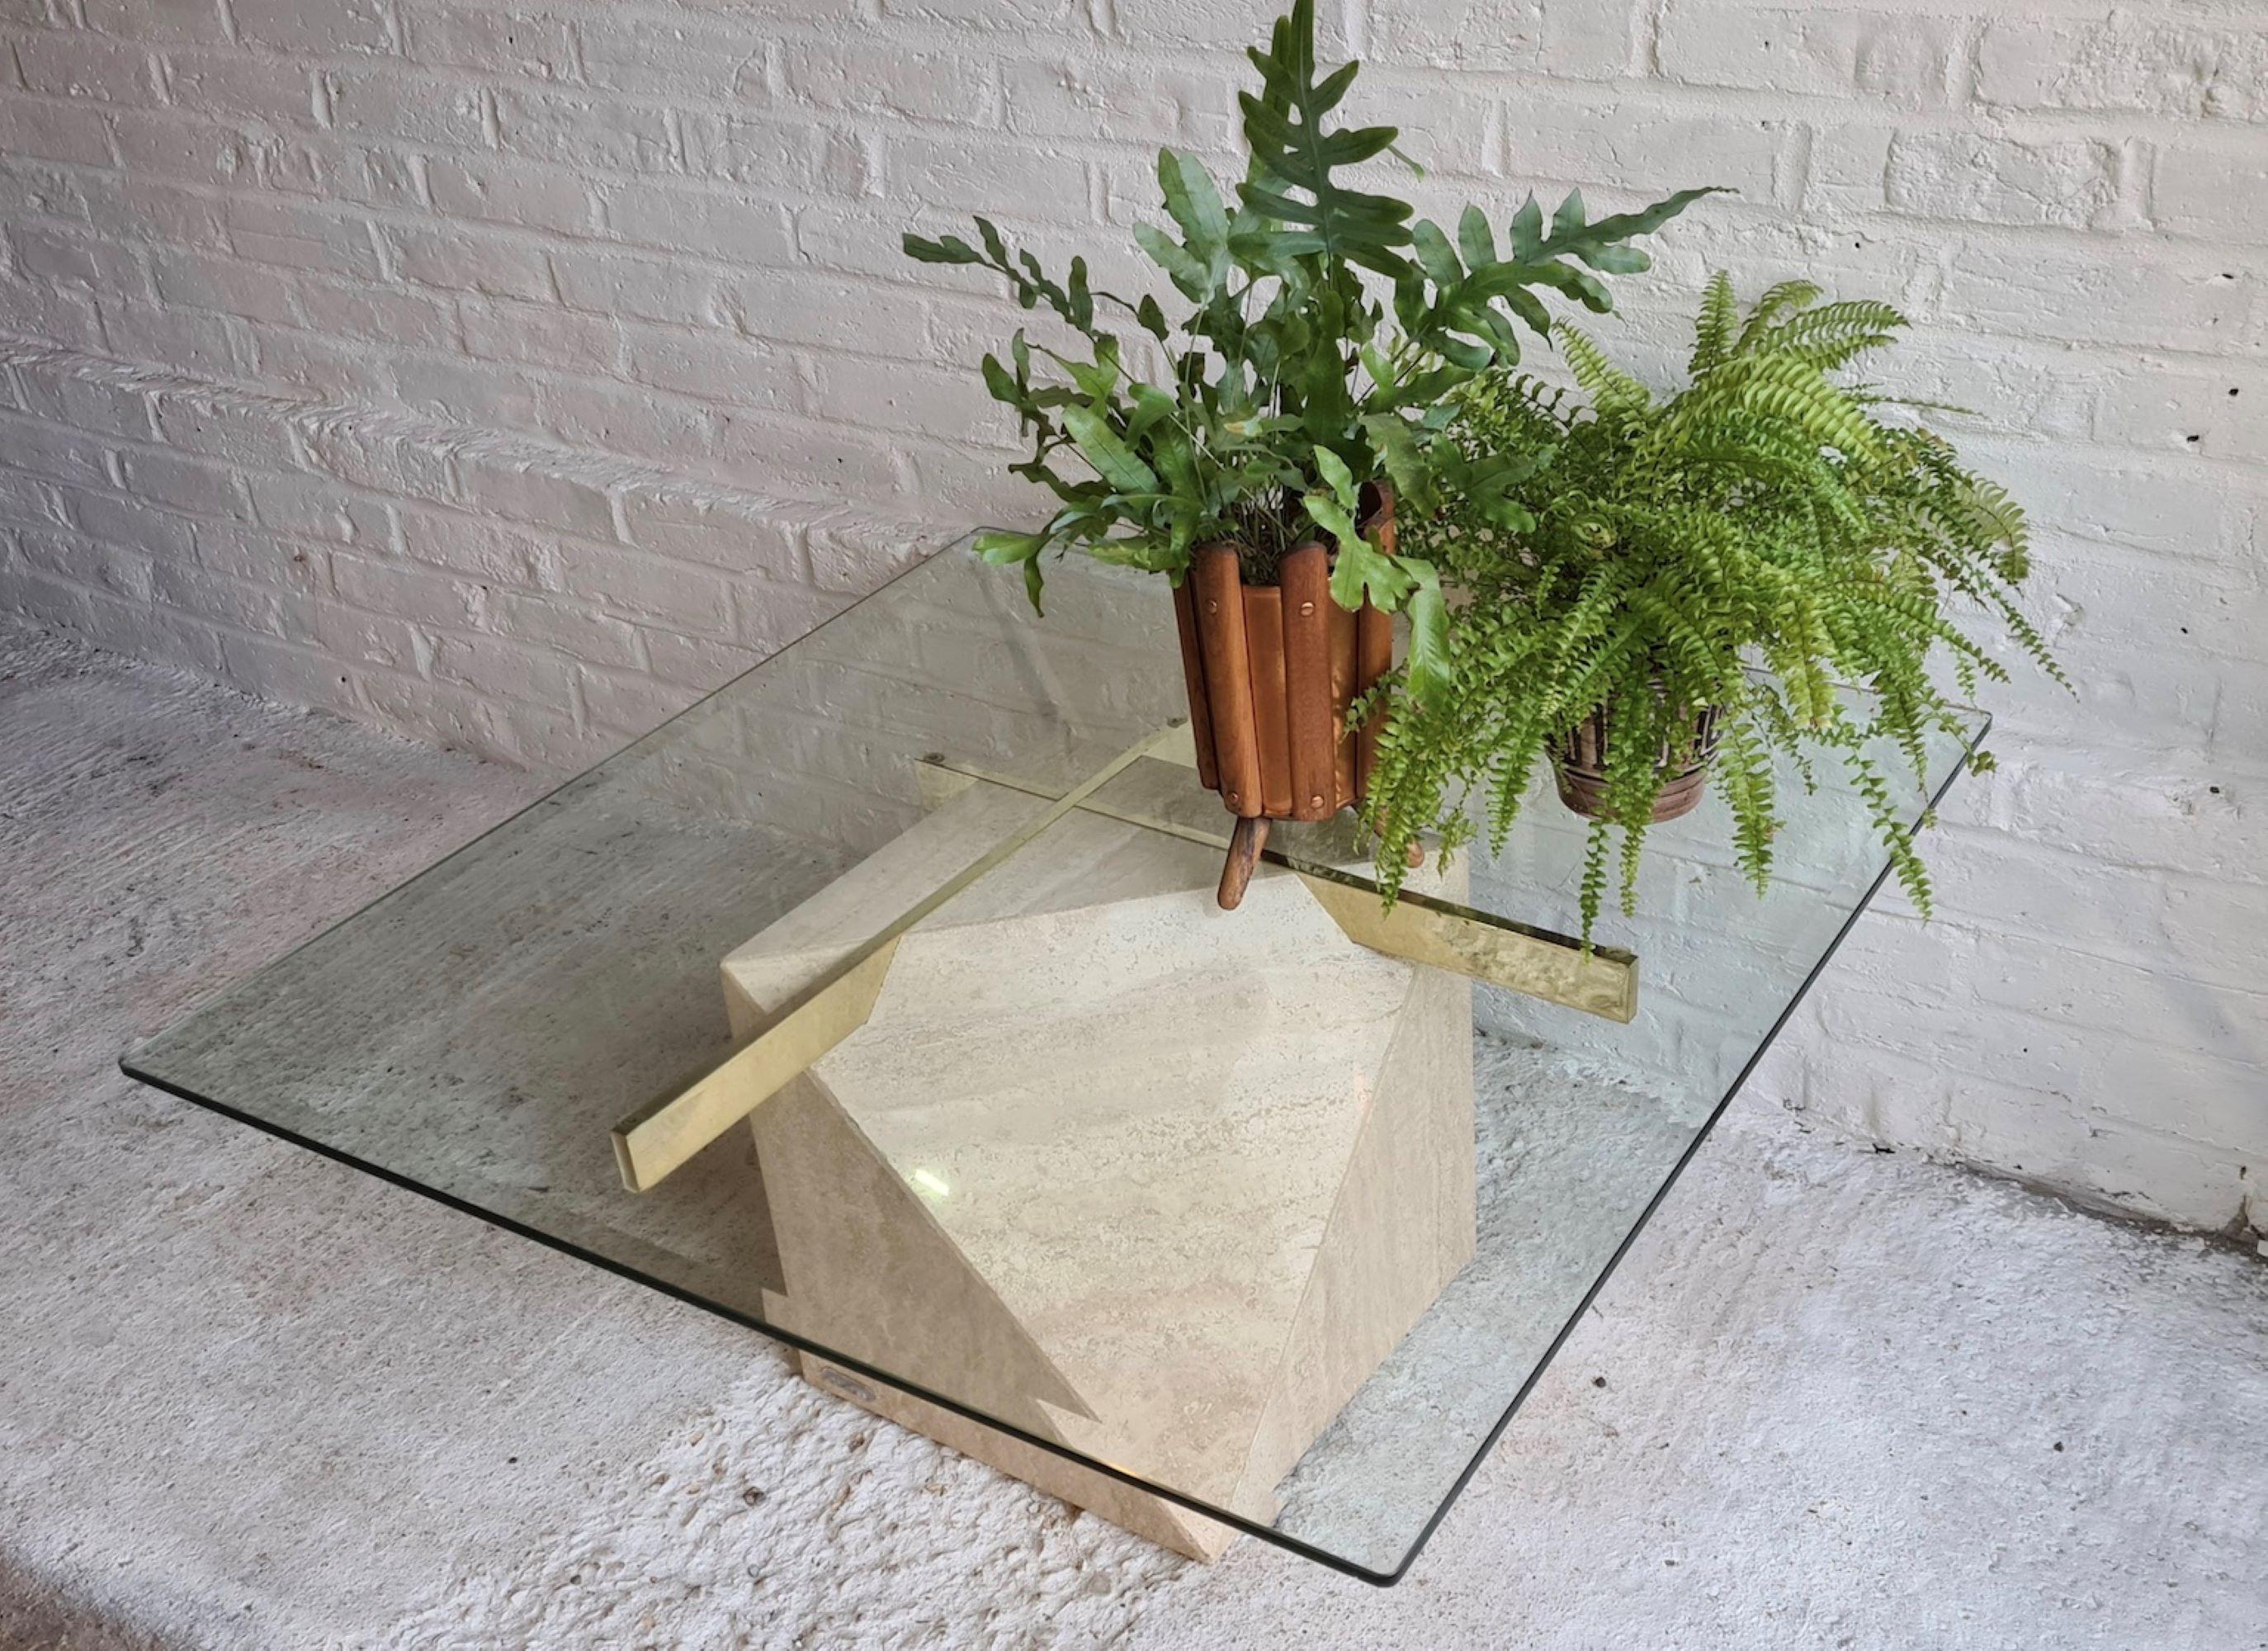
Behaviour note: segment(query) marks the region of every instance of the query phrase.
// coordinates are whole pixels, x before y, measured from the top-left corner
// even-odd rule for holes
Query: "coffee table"
[[[1388,912],[1354,820],[1279,827],[1238,911],[1212,899],[1232,819],[1195,781],[1170,601],[1161,583],[1088,564],[1066,564],[1035,619],[1020,584],[952,546],[370,906],[218,995],[123,1061],[129,1075],[778,1338],[820,1385],[1183,1552],[1207,1559],[1244,1532],[1381,1585],[1400,1580],[1624,1252],[1887,874],[1866,802],[1830,771],[1786,779],[1774,881],[1762,899],[1739,876],[1718,801],[1653,832],[1635,918],[1608,918],[1589,953],[1572,942],[1584,831],[1542,785],[1506,844],[1418,872]],[[1982,714],[1934,740],[1897,804],[1910,827],[1934,807],[1985,731]]]

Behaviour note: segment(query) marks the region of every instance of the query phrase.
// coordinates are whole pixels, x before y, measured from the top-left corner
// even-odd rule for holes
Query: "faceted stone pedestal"
[[[1275,1486],[1471,1254],[1475,1239],[1470,982],[1353,944],[1299,876],[1265,866],[1235,913],[1214,904],[1219,849],[1082,810],[1071,813],[902,937],[866,1021],[750,1117],[785,1288],[766,1301],[776,1324],[1020,1428],[1264,1523],[1276,1517]],[[979,781],[725,960],[724,977],[736,1034],[751,1036],[774,1010],[1032,816],[1032,797]],[[1233,1529],[897,1389],[806,1355],[804,1374],[832,1391],[1184,1554],[1211,1559],[1234,1537]],[[1158,785],[1188,786],[1188,770],[1155,763]]]

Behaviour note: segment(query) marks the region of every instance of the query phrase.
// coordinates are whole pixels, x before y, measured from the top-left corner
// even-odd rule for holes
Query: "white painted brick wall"
[[[984,282],[906,264],[897,238],[985,208],[1052,261],[1085,250],[1109,278],[1135,281],[1125,228],[1153,210],[1150,152],[1164,140],[1228,161],[1241,59],[1274,0],[0,0],[0,602],[107,643],[398,731],[553,769],[582,764],[980,516],[1029,513],[969,365],[1020,318]],[[1708,267],[1755,284],[1792,271],[1901,303],[1919,322],[1897,381],[1975,411],[1953,422],[2041,523],[2037,608],[2082,689],[2070,700],[2029,679],[1996,698],[2003,771],[1961,790],[1934,847],[1944,900],[1926,930],[1896,904],[1862,926],[1759,1083],[1836,1124],[2203,1227],[2268,1227],[2268,608],[2258,549],[2268,465],[2268,8],[2242,0],[1324,0],[1327,36],[1371,58],[1357,102],[1409,128],[1428,210],[1578,184],[1607,204],[1701,181],[1739,187],[1665,234],[1660,274],[1627,284],[1616,338],[1663,363]]]

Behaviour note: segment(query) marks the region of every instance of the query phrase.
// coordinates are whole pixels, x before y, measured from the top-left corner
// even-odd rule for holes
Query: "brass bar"
[[[1625,950],[1599,945],[1586,960],[1578,939],[1543,929],[1483,920],[1425,895],[1404,891],[1391,911],[1383,910],[1377,888],[1365,881],[1292,868],[1351,940],[1383,954],[1435,967],[1571,1009],[1626,1024],[1637,1009],[1638,959]],[[1232,842],[1232,834],[1139,814],[1091,799],[1079,805],[1083,811],[1209,847],[1219,848]],[[1027,785],[939,755],[923,761],[971,779],[1041,795]],[[1282,855],[1263,856],[1282,865]]]
[[[1587,958],[1574,940],[1484,924],[1405,896],[1388,910],[1373,890],[1302,873],[1300,880],[1349,939],[1374,951],[1447,970],[1624,1024],[1634,1018],[1637,1006],[1636,959],[1598,947]]]
[[[652,1188],[865,1023],[881,988],[900,937],[896,936],[862,952],[795,1000],[771,1026],[704,1078],[658,1109],[617,1125],[612,1135],[617,1163],[627,1190],[641,1193]]]
[[[769,1027],[705,1078],[676,1095],[659,1099],[619,1122],[611,1133],[624,1185],[632,1192],[648,1191],[863,1024],[882,984],[898,940],[958,895],[1003,865],[1051,826],[1081,807],[1091,795],[1177,732],[1176,722],[1137,742],[921,899],[782,1008]]]

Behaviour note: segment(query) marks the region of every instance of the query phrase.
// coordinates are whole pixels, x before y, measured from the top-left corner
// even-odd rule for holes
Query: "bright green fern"
[[[1388,894],[1399,888],[1408,845],[1431,829],[1451,851],[1485,829],[1499,847],[1515,819],[1537,763],[1597,710],[1609,729],[1604,806],[1587,843],[1580,903],[1587,942],[1614,881],[1628,913],[1649,815],[1671,772],[1663,754],[1693,751],[1705,710],[1717,711],[1716,785],[1731,808],[1738,863],[1761,890],[1768,879],[1778,827],[1773,758],[1825,749],[1847,766],[1909,894],[1926,913],[1931,889],[1888,777],[1870,752],[1885,737],[1919,770],[1928,731],[1960,725],[1930,666],[1941,651],[1959,693],[2006,672],[1948,613],[1955,601],[1994,615],[2031,660],[2059,683],[2065,677],[2014,601],[2028,568],[2024,515],[2002,490],[1963,469],[1948,443],[1926,429],[1876,416],[1884,398],[1835,381],[1837,370],[1893,341],[1904,320],[1878,302],[1826,302],[1808,282],[1775,285],[1743,314],[1722,274],[1707,286],[1683,391],[1660,402],[1579,330],[1554,329],[1580,395],[1498,369],[1462,387],[1452,430],[1476,469],[1498,455],[1547,455],[1478,507],[1457,493],[1404,522],[1402,542],[1467,593],[1448,624],[1446,692],[1382,691],[1391,708],[1366,805]],[[1615,828],[1620,828],[1620,866],[1609,868]]]

